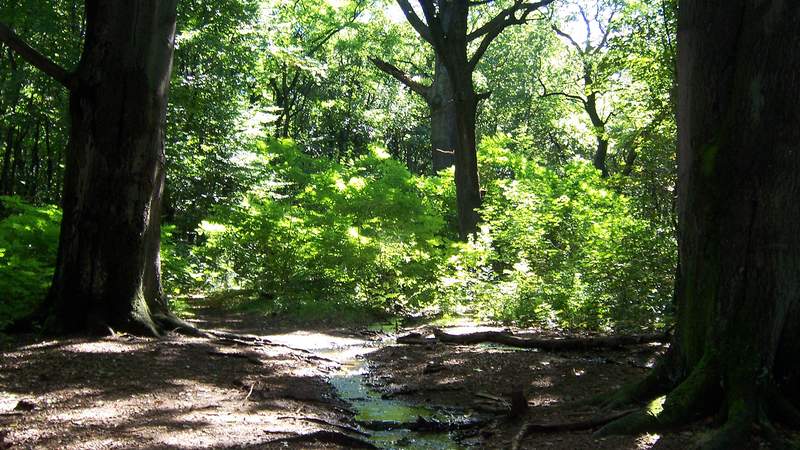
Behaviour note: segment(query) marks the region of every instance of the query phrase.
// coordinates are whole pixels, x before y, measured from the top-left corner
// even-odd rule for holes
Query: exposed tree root
[[[165,314],[153,314],[152,317],[154,322],[163,330],[169,330],[181,333],[186,335],[200,337],[209,337],[209,334],[179,318],[171,313]]]
[[[465,345],[484,343],[493,343],[522,348],[532,348],[549,351],[578,351],[602,348],[615,348],[630,345],[657,342],[668,343],[669,337],[666,333],[641,335],[608,336],[598,337],[553,339],[543,338],[522,338],[509,333],[492,331],[455,335],[446,333],[438,329],[434,329],[433,333],[437,341],[445,343]],[[421,340],[407,337],[398,339],[398,342],[411,344],[420,343],[429,343],[430,340]]]
[[[590,418],[586,420],[573,422],[545,424],[529,423],[525,423],[521,428],[512,441],[512,450],[516,450],[520,448],[522,441],[528,436],[534,433],[551,433],[569,431],[574,431],[591,430],[622,418],[638,411],[639,410],[629,410],[603,417]]]
[[[252,364],[257,365],[261,365],[265,364],[256,356],[250,354],[238,353],[225,352],[215,351],[208,351],[207,354],[214,356],[227,357],[244,359]]]
[[[647,432],[659,432],[675,428],[720,410],[726,418],[724,424],[699,442],[697,447],[706,450],[719,450],[746,447],[754,434],[760,434],[776,449],[798,449],[797,444],[790,443],[775,430],[771,421],[779,421],[795,428],[800,427],[800,411],[788,400],[780,394],[774,384],[769,388],[760,387],[754,382],[752,386],[745,386],[737,391],[739,395],[733,394],[734,387],[721,385],[722,375],[718,360],[710,350],[698,363],[687,377],[662,399],[653,400],[648,406],[610,422],[595,433],[597,437],[622,434],[637,434]],[[628,400],[638,400],[654,386],[663,387],[668,385],[669,377],[664,378],[665,372],[654,371],[643,382],[622,390],[611,398],[615,401]],[[723,401],[723,387],[725,391],[727,401]],[[740,395],[742,390],[749,393],[744,396]]]
[[[576,403],[599,406],[602,410],[610,411],[620,409],[627,406],[643,403],[665,394],[679,384],[680,380],[676,373],[674,353],[672,347],[649,373],[641,380],[635,383],[627,385],[616,391],[591,398],[585,401]]]
[[[298,435],[291,437],[277,440],[276,442],[287,443],[299,443],[318,442],[334,444],[349,448],[374,449],[379,449],[376,446],[364,440],[350,436],[344,433],[327,430],[320,430],[308,434]]]
[[[704,413],[708,413],[719,405],[719,373],[716,362],[713,357],[707,356],[702,359],[688,377],[666,396],[662,406],[658,398],[641,410],[609,423],[594,434],[598,437],[619,434],[636,434],[649,431],[658,431],[686,424]]]
[[[349,426],[331,422],[322,419],[311,417],[283,416],[277,418],[284,421],[286,419],[291,420],[295,420],[307,422],[330,427],[338,429],[345,432],[365,437],[369,437],[369,434],[355,428]]]

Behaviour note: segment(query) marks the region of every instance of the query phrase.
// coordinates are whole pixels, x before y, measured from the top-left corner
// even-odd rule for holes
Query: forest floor
[[[356,360],[366,368],[365,383],[382,398],[449,411],[480,419],[482,425],[454,433],[435,448],[507,448],[525,421],[547,424],[573,422],[595,416],[593,408],[572,406],[573,401],[593,396],[640,377],[664,349],[662,345],[642,345],[600,352],[540,352],[493,345],[399,345],[386,333],[361,329],[300,329],[277,326],[274,320],[247,315],[220,315],[210,310],[197,310],[194,321],[197,326],[242,335],[244,339],[221,336],[205,338],[172,334],[159,340],[120,335],[102,338],[69,338],[46,340],[32,336],[16,336],[0,346],[0,448],[91,449],[130,448],[229,448],[353,448],[368,440],[356,420],[359,411],[340,397],[332,381],[344,366]],[[668,434],[594,439],[590,431],[535,433],[523,440],[522,448],[578,449],[587,448],[630,449],[681,449],[690,446],[703,430],[695,428]],[[523,388],[530,407],[524,418],[507,419],[504,402],[515,385]],[[389,447],[434,448],[409,438]],[[451,333],[476,331],[474,323],[448,328]]]

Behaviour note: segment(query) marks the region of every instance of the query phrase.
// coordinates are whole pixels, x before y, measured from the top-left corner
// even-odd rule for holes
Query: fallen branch
[[[369,430],[378,431],[387,431],[400,429],[418,432],[445,432],[468,429],[482,425],[487,421],[481,420],[474,420],[462,422],[448,422],[433,420],[429,420],[422,417],[418,416],[416,421],[412,422],[380,421],[356,421],[360,426]]]
[[[520,448],[521,443],[527,436],[536,432],[545,433],[549,433],[569,431],[581,431],[594,429],[600,427],[637,411],[636,409],[621,412],[608,416],[591,418],[586,420],[573,422],[544,424],[539,424],[528,422],[523,425],[512,441],[512,450],[516,450]]]
[[[322,419],[309,417],[285,416],[281,416],[277,419],[284,420],[294,420],[303,421],[320,425],[327,426],[334,428],[339,429],[343,431],[362,436],[367,437],[369,436],[369,434],[355,428],[348,426],[340,424],[329,422]]]
[[[257,383],[258,382],[254,382],[251,386],[247,395],[246,396],[243,400],[240,406],[242,406],[248,401],[252,394]]]
[[[459,391],[464,390],[464,388],[455,386],[438,386],[434,385],[432,386],[424,386],[416,387],[404,386],[398,389],[392,390],[381,395],[382,399],[388,399],[399,396],[408,395],[413,395],[418,393],[447,392]]]
[[[446,333],[438,329],[433,329],[434,335],[439,342],[452,344],[469,345],[484,343],[493,343],[522,348],[532,348],[549,351],[577,351],[601,348],[611,348],[655,342],[669,342],[669,336],[665,333],[657,334],[610,336],[579,338],[570,337],[558,339],[542,338],[522,338],[509,333],[492,331],[455,335]]]
[[[245,359],[249,362],[256,365],[263,365],[263,362],[258,358],[252,355],[245,354],[241,353],[233,353],[217,351],[209,351],[206,353],[212,356],[217,356],[237,358]]]

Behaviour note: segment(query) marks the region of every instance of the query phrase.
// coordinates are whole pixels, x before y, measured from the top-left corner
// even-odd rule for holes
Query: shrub
[[[56,260],[61,213],[56,206],[32,206],[15,197],[0,196],[0,330],[14,321],[31,313],[44,298],[51,281]]]
[[[450,297],[472,299],[474,309],[484,316],[505,322],[586,329],[623,329],[663,326],[671,302],[676,246],[672,233],[645,219],[635,217],[628,198],[615,192],[586,161],[572,161],[559,172],[545,168],[510,151],[507,138],[486,139],[481,150],[481,168],[487,194],[481,213],[483,221],[480,231],[450,262],[448,270],[455,274],[448,285]]]

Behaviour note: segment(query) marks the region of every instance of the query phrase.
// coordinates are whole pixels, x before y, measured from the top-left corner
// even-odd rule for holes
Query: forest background
[[[181,2],[166,132],[167,180],[163,211],[162,262],[166,292],[179,312],[196,296],[213,296],[220,306],[276,315],[295,320],[358,321],[382,315],[469,314],[505,323],[566,329],[635,330],[667,327],[671,320],[676,253],[675,220],[675,3],[637,1],[561,2],[530,16],[526,23],[506,28],[492,43],[472,74],[482,97],[477,109],[478,163],[483,197],[478,230],[466,240],[460,239],[453,168],[435,171],[435,110],[409,86],[434,84],[437,64],[432,50],[422,42],[393,3],[363,1],[194,0]],[[68,98],[62,87],[6,49],[0,57],[0,150],[2,156],[0,224],[0,329],[31,312],[46,295],[56,258],[65,149],[68,141]],[[0,7],[0,22],[9,24],[33,46],[67,68],[78,61],[84,34],[82,1],[33,1]],[[471,18],[494,17],[504,2],[474,6]]]

